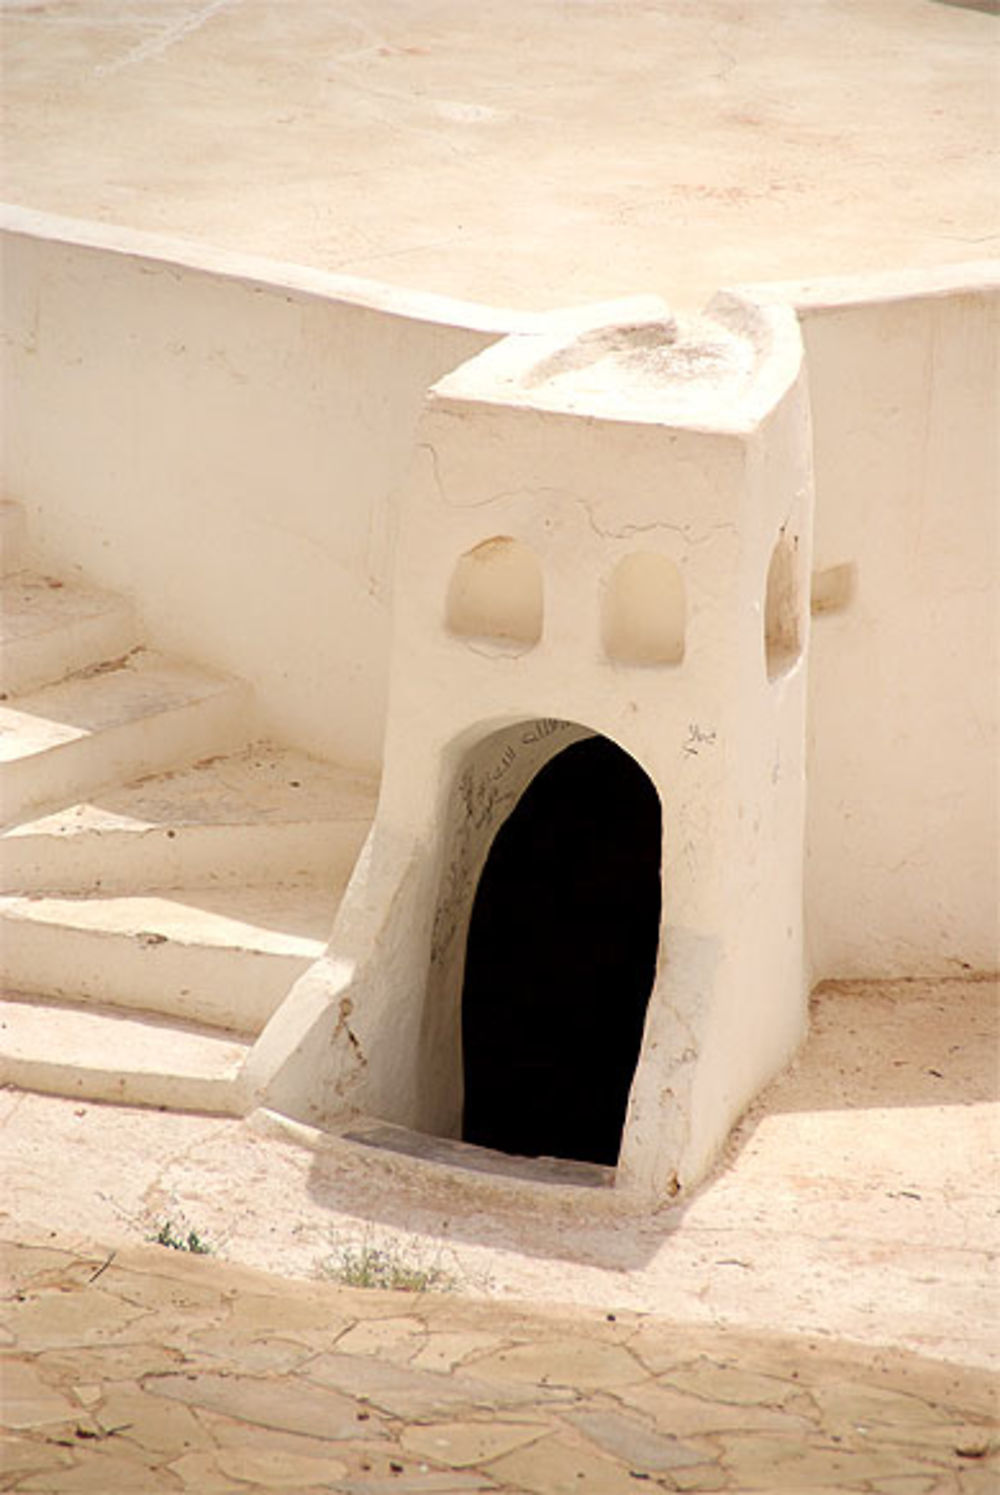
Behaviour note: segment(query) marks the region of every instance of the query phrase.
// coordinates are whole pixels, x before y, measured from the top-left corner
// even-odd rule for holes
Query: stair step
[[[31,809],[48,804],[71,803],[103,786],[158,772],[237,745],[244,733],[250,691],[245,684],[140,649],[123,661],[81,673],[0,707],[0,777],[4,820],[22,819]]]
[[[0,690],[10,695],[37,689],[85,668],[126,654],[137,642],[132,606],[116,595],[22,572],[6,580],[0,592]]]
[[[94,898],[0,897],[0,942],[4,985],[22,992],[145,1011],[243,1034],[258,1034],[295,981],[326,948],[342,891],[293,886],[276,888],[178,889],[169,894]]]
[[[170,1023],[147,1013],[126,1014],[97,1006],[82,1007],[44,1001],[9,992],[0,999],[0,1082],[35,1091],[121,1103],[230,1114],[242,1112],[239,1076],[250,1047],[238,1036],[185,1024]]]
[[[333,887],[349,877],[374,815],[378,784],[374,779],[272,744],[258,743],[238,753],[204,760],[191,767],[110,789],[88,801],[20,824],[0,834],[0,887],[17,892],[123,892],[185,886],[223,886],[236,882],[316,880]]]
[[[26,529],[24,512],[20,505],[10,500],[0,500],[0,575],[7,575],[22,569],[24,562]]]

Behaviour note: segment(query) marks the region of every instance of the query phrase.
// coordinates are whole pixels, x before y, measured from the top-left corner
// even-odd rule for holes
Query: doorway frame
[[[522,717],[512,722],[483,724],[454,744],[451,770],[443,797],[438,877],[428,958],[418,1057],[418,1083],[428,1110],[437,1118],[432,1134],[471,1148],[476,1144],[461,1142],[464,1100],[462,1032],[462,1000],[469,926],[479,882],[497,835],[538,773],[571,744],[594,737],[603,737],[634,761],[654,789],[660,804],[661,886],[660,921],[657,936],[657,975],[661,958],[665,920],[663,880],[666,811],[656,778],[636,755],[609,733],[579,721],[550,717]],[[622,1128],[620,1151],[624,1150],[636,1079],[641,1066],[656,990],[655,976],[648,1000]]]

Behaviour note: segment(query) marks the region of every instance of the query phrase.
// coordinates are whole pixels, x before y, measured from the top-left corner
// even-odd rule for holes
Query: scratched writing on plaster
[[[527,747],[547,738],[556,732],[566,728],[569,724],[558,719],[547,718],[536,721],[521,737],[521,743]]]
[[[513,790],[501,788],[502,783],[518,759],[521,747],[530,747],[570,728],[571,724],[560,719],[546,718],[533,721],[520,736],[518,744],[508,742],[489,766],[476,773],[470,768],[461,774],[456,790],[462,813],[462,821],[455,835],[452,851],[442,878],[442,888],[434,920],[431,941],[431,959],[436,962],[448,951],[456,934],[462,912],[469,898],[479,857],[476,853],[479,834],[490,827],[503,813],[508,813],[517,796]]]
[[[706,729],[695,723],[689,724],[687,739],[683,746],[683,750],[686,755],[697,756],[703,747],[713,747],[717,740],[717,734],[715,730]]]

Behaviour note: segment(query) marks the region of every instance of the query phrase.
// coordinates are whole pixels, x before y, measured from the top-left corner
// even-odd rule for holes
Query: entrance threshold
[[[516,1156],[457,1140],[424,1134],[390,1123],[374,1121],[340,1133],[342,1140],[377,1150],[465,1171],[502,1177],[533,1183],[599,1189],[613,1189],[616,1171],[613,1167],[570,1159]]]

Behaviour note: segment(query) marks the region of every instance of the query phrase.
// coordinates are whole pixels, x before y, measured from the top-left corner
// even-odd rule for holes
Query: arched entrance
[[[480,878],[469,925],[462,1002],[464,1099],[463,1140],[514,1154],[571,1158],[613,1165],[617,1160],[628,1097],[642,1037],[646,1007],[655,974],[660,912],[661,809],[654,785],[636,761],[610,740],[595,735],[564,748],[537,773],[496,835]]]

